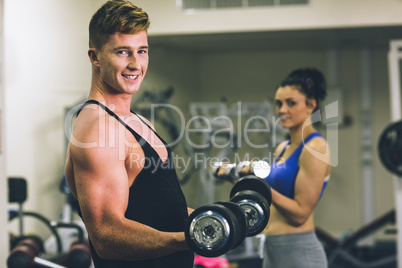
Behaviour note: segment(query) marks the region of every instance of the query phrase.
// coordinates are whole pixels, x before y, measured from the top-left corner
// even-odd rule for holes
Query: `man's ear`
[[[99,67],[98,52],[96,48],[90,48],[88,51],[88,55],[91,63],[96,67]]]

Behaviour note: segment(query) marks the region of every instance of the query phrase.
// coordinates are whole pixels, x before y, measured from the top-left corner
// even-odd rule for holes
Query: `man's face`
[[[145,76],[148,66],[149,59],[148,54],[149,49],[148,44],[147,32],[144,31],[136,34],[128,34],[116,33],[110,36],[108,41],[97,54],[97,58],[99,63],[99,75],[104,89],[110,93],[115,94],[125,93],[126,94],[133,94],[137,92]]]

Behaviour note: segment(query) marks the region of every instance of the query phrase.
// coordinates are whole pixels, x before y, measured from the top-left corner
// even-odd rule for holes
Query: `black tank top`
[[[135,179],[133,184],[129,190],[129,199],[128,206],[125,213],[126,218],[139,222],[154,228],[160,231],[173,232],[183,232],[188,214],[186,201],[177,178],[172,155],[170,148],[162,138],[155,132],[154,132],[166,147],[168,154],[168,159],[163,163],[158,154],[147,141],[126,124],[113,112],[105,106],[97,101],[93,100],[89,100],[81,107],[81,111],[87,104],[96,104],[103,108],[108,114],[115,118],[129,130],[142,147],[144,153],[145,159],[144,167]],[[166,256],[140,261],[122,261],[101,259],[97,254],[90,242],[92,257],[96,268],[166,268],[170,267],[175,268],[193,268],[194,253],[191,251],[182,251]],[[149,126],[139,117],[139,119],[153,131],[153,129]]]

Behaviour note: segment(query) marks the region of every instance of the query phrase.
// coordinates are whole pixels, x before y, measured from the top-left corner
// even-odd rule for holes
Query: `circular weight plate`
[[[254,236],[262,232],[268,223],[270,215],[270,210],[269,205],[266,199],[261,195],[257,192],[249,190],[245,190],[237,193],[231,198],[231,202],[233,202],[237,204],[246,212],[249,228],[247,236]]]
[[[186,240],[190,248],[199,255],[206,257],[217,257],[229,251],[234,246],[234,236],[233,231],[235,228],[235,215],[227,208],[219,204],[212,204],[203,206],[195,210],[189,217],[186,222],[185,233]]]
[[[91,265],[91,254],[90,250],[89,245],[88,245],[84,243],[78,243],[73,246],[70,249],[67,255],[67,267],[82,268],[89,268]]]
[[[230,198],[240,191],[249,190],[254,191],[262,195],[267,201],[269,205],[270,206],[272,202],[272,196],[271,189],[268,183],[263,179],[261,179],[253,175],[247,175],[249,176],[242,177],[233,187],[230,193]]]
[[[29,211],[23,211],[22,213],[24,218],[26,217],[30,217],[40,221],[41,222],[50,230],[56,241],[57,251],[58,254],[62,254],[63,252],[62,244],[62,240],[60,235],[56,228],[52,225],[51,221],[42,215],[38,213]],[[9,221],[16,220],[14,219],[19,219],[18,215],[20,214],[18,213],[13,214],[15,213],[9,215]],[[31,235],[27,236],[27,237],[33,238],[38,240],[35,241],[44,241],[39,237],[34,236],[36,235]],[[15,241],[11,243],[13,247],[15,242],[20,240],[21,239],[25,238],[26,236],[22,235]],[[41,252],[43,252],[44,251],[43,244],[42,245]]]
[[[381,135],[379,140],[378,147],[379,157],[386,169],[388,169],[390,172],[399,176],[402,176],[402,121],[394,123],[385,128],[385,129]]]
[[[249,227],[248,224],[247,216],[245,212],[240,206],[235,203],[231,202],[217,202],[214,204],[220,204],[231,210],[234,215],[235,215],[236,219],[235,224],[236,222],[235,227],[237,227],[235,230],[235,235],[234,237],[235,241],[232,249],[233,249],[240,245],[244,240],[247,236]]]
[[[265,161],[254,161],[256,162],[252,162],[252,168],[253,172],[258,178],[265,179],[270,174],[271,168],[269,164]]]

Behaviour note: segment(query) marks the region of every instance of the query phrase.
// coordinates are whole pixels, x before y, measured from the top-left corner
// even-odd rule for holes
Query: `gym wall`
[[[384,0],[380,1],[372,0],[359,0],[355,1],[341,0],[310,0],[310,4],[300,6],[262,7],[243,9],[221,9],[209,11],[184,12],[176,6],[176,0],[156,0],[152,1],[144,0],[136,0],[135,2],[149,13],[152,21],[150,31],[151,35],[203,34],[208,33],[253,32],[270,30],[274,31],[285,30],[320,29],[343,27],[354,27],[396,25],[402,24],[402,19],[399,13],[402,7],[401,1],[397,0]],[[101,4],[104,1],[98,0]]]
[[[2,82],[0,84],[0,211],[7,211],[7,188],[5,166],[5,130],[4,132],[5,126],[4,121],[5,117],[4,100],[4,83]],[[7,246],[8,237],[6,232],[0,232],[0,265],[3,266],[2,260],[6,259],[8,254],[8,250],[2,250]],[[7,226],[7,220],[6,215],[7,214],[3,213],[4,216],[0,216],[0,226]],[[3,49],[3,41],[0,46],[0,62],[3,63],[4,62]],[[0,18],[3,18],[3,0],[0,0]],[[3,80],[3,70],[0,73],[0,81],[4,81]],[[3,20],[0,20],[0,27],[3,28]],[[3,34],[0,34],[0,39],[4,40]]]
[[[62,212],[65,196],[61,194],[58,187],[63,174],[65,153],[64,114],[64,109],[81,97],[88,91],[90,84],[90,65],[87,58],[88,38],[88,23],[92,14],[97,7],[89,1],[73,0],[64,1],[44,0],[35,1],[23,0],[4,0],[4,64],[1,69],[4,73],[5,110],[4,133],[6,138],[7,152],[5,156],[5,169],[0,168],[1,172],[5,171],[5,178],[1,180],[2,186],[7,177],[24,177],[28,182],[28,200],[24,205],[24,209],[39,212],[50,219],[58,220]],[[40,222],[28,219],[25,225],[25,231],[45,235],[50,233]],[[8,239],[1,244],[0,252],[7,252],[8,248]],[[8,205],[10,209],[16,205]],[[0,258],[2,262],[7,258]],[[1,191],[7,188],[0,187]],[[12,227],[16,226],[13,220]],[[0,264],[1,268],[7,265]],[[1,194],[1,198],[6,196]]]

